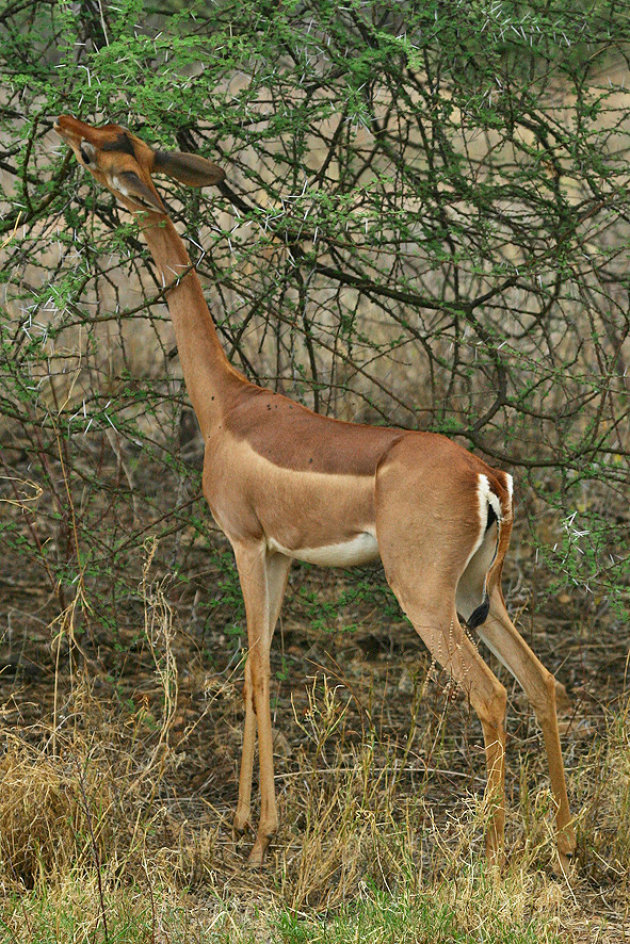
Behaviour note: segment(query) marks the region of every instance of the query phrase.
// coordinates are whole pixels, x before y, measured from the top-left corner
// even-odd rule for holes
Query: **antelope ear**
[[[157,150],[154,155],[153,172],[162,173],[176,179],[181,183],[190,187],[197,188],[218,183],[224,179],[225,173],[220,167],[201,156],[177,151],[169,151]]]
[[[131,171],[124,171],[111,176],[110,183],[113,188],[118,191],[124,196],[136,202],[143,208],[161,213],[165,213],[165,209],[158,195],[152,192],[150,188],[143,182],[135,172]]]

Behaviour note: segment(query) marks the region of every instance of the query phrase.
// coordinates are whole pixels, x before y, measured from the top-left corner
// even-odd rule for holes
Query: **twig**
[[[92,818],[85,789],[83,770],[81,768],[79,764],[77,764],[79,776],[79,781],[90,837],[95,862],[101,914],[105,939],[105,944],[109,944],[109,937],[104,896],[102,884],[101,867],[100,856],[92,823]]]

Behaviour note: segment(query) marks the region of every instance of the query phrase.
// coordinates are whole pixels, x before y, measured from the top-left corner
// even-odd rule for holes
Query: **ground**
[[[554,873],[551,807],[540,735],[523,694],[489,657],[509,691],[507,858],[501,894],[483,872],[484,770],[479,727],[465,699],[434,666],[387,589],[379,566],[348,572],[296,566],[273,650],[275,753],[281,828],[261,873],[245,867],[251,835],[235,841],[231,833],[241,736],[243,655],[237,580],[227,548],[217,535],[213,549],[197,545],[188,556],[190,578],[185,584],[165,575],[157,558],[145,566],[141,598],[128,602],[126,624],[109,637],[85,607],[74,639],[67,622],[50,623],[55,601],[34,570],[8,566],[1,581],[3,611],[7,614],[1,682],[4,787],[2,802],[5,921],[16,941],[36,926],[43,902],[64,901],[69,874],[83,874],[81,915],[90,914],[94,931],[121,921],[116,902],[134,889],[133,919],[154,934],[158,912],[165,928],[180,926],[182,918],[229,940],[245,940],[264,924],[270,940],[299,940],[300,929],[333,926],[339,942],[375,909],[408,928],[425,929],[427,896],[444,907],[444,940],[467,940],[476,922],[488,920],[481,903],[502,894],[506,927],[537,928],[534,940],[621,941],[629,932],[627,856],[630,769],[624,725],[625,641],[606,632],[611,621],[565,592],[550,596],[532,555],[522,548],[507,567],[506,585],[510,606],[530,644],[570,690],[573,708],[563,720],[564,751],[580,842],[571,876]],[[213,606],[204,610],[201,595],[211,593]],[[67,940],[80,940],[80,932],[67,930]]]

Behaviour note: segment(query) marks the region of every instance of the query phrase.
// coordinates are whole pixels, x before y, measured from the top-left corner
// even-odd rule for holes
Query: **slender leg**
[[[291,560],[281,555],[268,555],[263,546],[238,544],[234,548],[246,610],[248,637],[248,652],[245,670],[244,700],[245,704],[245,719],[238,802],[233,827],[241,832],[249,821],[256,734],[258,730],[261,800],[261,813],[257,836],[249,861],[252,866],[260,865],[270,839],[277,827],[270,704],[269,653],[273,634],[282,603]]]
[[[504,791],[505,769],[505,735],[504,722],[506,707],[506,691],[488,667],[464,632],[457,619],[455,609],[436,611],[427,600],[419,605],[409,605],[408,600],[402,605],[418,633],[432,654],[466,693],[481,722],[485,746],[487,778],[486,797],[489,818],[486,834],[486,854],[490,864],[499,864],[502,858],[505,814]]]
[[[557,839],[561,864],[566,865],[565,857],[574,853],[576,843],[575,832],[571,822],[558,727],[556,707],[558,684],[552,675],[541,663],[520,635],[509,618],[499,587],[495,587],[491,594],[489,615],[483,625],[476,628],[479,635],[489,648],[514,676],[525,692],[535,712],[543,733],[548,758],[551,786],[557,807],[556,821],[558,833]]]
[[[505,770],[505,737],[504,722],[507,698],[505,689],[483,660],[459,622],[456,610],[456,588],[478,538],[469,521],[453,512],[468,489],[477,508],[478,500],[469,479],[444,478],[443,470],[428,469],[408,479],[405,490],[400,491],[399,484],[402,463],[393,450],[377,473],[375,496],[376,534],[387,580],[405,612],[433,656],[463,689],[481,722],[485,746],[487,777],[486,801],[490,810],[486,835],[486,849],[489,862],[497,862],[502,856],[505,810],[504,784]],[[433,495],[430,512],[418,510],[416,495]],[[485,522],[478,521],[478,530]]]
[[[238,801],[233,823],[234,831],[239,834],[251,827],[250,818],[252,785],[255,749],[256,735],[256,718],[253,700],[253,693],[251,681],[251,662],[247,654],[245,665],[245,679],[243,691],[243,697],[245,713],[239,782]]]

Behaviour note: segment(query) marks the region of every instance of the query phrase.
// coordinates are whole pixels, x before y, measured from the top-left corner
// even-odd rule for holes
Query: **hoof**
[[[247,864],[250,869],[257,869],[262,867],[269,844],[276,830],[269,832],[259,830],[253,847],[249,856]]]
[[[257,839],[247,861],[247,867],[250,869],[260,869],[263,864],[265,852],[261,844]]]
[[[232,832],[234,837],[240,837],[246,832],[251,831],[252,827],[250,822],[249,815],[242,816],[237,813],[234,817],[232,825]]]
[[[552,871],[559,877],[561,876],[568,879],[575,870],[574,858],[558,849],[552,865]]]
[[[557,839],[557,843],[559,855],[569,859],[574,855],[577,845],[577,840],[575,830],[571,824],[558,829]]]
[[[500,881],[502,874],[505,870],[507,861],[503,850],[497,850],[491,853],[487,853],[486,858],[486,867],[488,876],[494,881]]]

